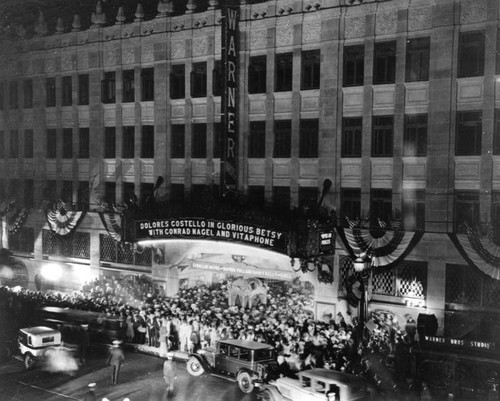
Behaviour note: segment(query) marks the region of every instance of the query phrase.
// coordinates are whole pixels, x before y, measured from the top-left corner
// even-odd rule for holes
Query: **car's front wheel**
[[[241,391],[245,393],[251,393],[255,387],[255,385],[252,380],[250,373],[243,371],[238,374],[237,379],[238,384]]]
[[[32,370],[35,364],[35,359],[31,354],[27,353],[24,357],[24,365],[26,370]]]
[[[190,357],[188,361],[186,367],[189,374],[193,376],[200,376],[204,373],[204,369],[201,363],[197,358],[193,357]]]

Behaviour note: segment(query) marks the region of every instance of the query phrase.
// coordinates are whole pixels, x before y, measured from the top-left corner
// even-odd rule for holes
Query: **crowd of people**
[[[293,376],[296,371],[316,367],[324,367],[364,376],[379,388],[393,389],[399,385],[407,386],[411,377],[410,354],[416,335],[402,328],[392,314],[373,313],[370,327],[359,332],[357,318],[349,313],[323,316],[318,321],[313,314],[313,293],[299,281],[292,283],[272,283],[268,288],[267,302],[256,299],[252,306],[229,306],[227,289],[229,283],[225,281],[208,286],[204,285],[181,289],[175,297],[167,297],[162,286],[155,290],[150,279],[145,276],[135,275],[118,279],[114,277],[100,277],[84,284],[81,290],[68,293],[55,291],[45,292],[0,287],[0,295],[14,308],[26,307],[26,303],[30,303],[30,308],[51,305],[97,312],[102,316],[111,317],[119,321],[121,339],[139,346],[157,348],[160,355],[166,358],[167,352],[176,350],[194,352],[200,348],[213,345],[218,341],[226,339],[252,340],[272,344],[278,353],[282,374]]]

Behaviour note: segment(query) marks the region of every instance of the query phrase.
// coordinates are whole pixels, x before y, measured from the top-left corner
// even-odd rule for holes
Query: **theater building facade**
[[[231,278],[258,278],[265,283],[277,281],[306,283],[314,293],[314,312],[318,319],[354,308],[348,301],[358,295],[351,262],[360,255],[370,260],[369,310],[389,312],[403,323],[407,316],[434,315],[438,323],[436,335],[492,340],[500,328],[500,90],[500,8],[497,0],[277,0],[238,3],[236,63],[232,64],[225,53],[233,45],[224,38],[223,1],[188,2],[182,11],[169,1],[159,1],[155,17],[146,19],[140,6],[132,16],[106,14],[106,4],[97,4],[90,15],[66,18],[51,26],[40,14],[31,37],[5,40],[0,45],[0,185],[3,247],[26,266],[23,274],[2,273],[2,283],[36,286],[45,266],[60,265],[63,274],[60,279],[43,278],[46,288],[73,289],[97,275],[145,274],[172,294],[184,285],[193,286]],[[255,207],[306,212],[310,204],[335,217],[334,249],[318,258],[291,258],[289,248],[274,249],[280,230],[272,224],[255,224],[252,233],[238,228],[223,238],[224,224],[251,225],[251,213],[225,219],[207,217],[206,226],[189,226],[195,235],[154,225],[154,215],[143,220],[145,233],[125,242],[123,212],[133,204],[144,205],[152,201],[202,206],[208,194],[225,195],[228,189]],[[174,221],[195,220],[201,216],[187,212]],[[262,238],[255,238],[256,229],[265,230]]]

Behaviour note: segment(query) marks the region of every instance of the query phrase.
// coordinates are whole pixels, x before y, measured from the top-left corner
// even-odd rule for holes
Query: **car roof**
[[[268,344],[253,341],[245,340],[222,340],[218,343],[242,347],[255,350],[262,349],[274,349],[274,347]]]
[[[57,334],[61,333],[58,330],[54,329],[44,326],[35,326],[37,327],[25,328],[20,329],[20,331],[25,332],[23,333],[34,335],[53,334]]]
[[[367,385],[366,381],[361,377],[354,375],[329,369],[319,368],[314,369],[310,369],[299,372],[298,371],[298,375],[316,379],[320,379],[332,381],[335,381],[335,384],[340,387],[344,386],[355,385]]]

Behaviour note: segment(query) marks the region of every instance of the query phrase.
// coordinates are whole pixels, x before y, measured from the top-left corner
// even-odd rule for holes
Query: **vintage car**
[[[294,379],[286,377],[282,377],[274,381],[259,386],[262,391],[259,397],[265,401],[345,401],[366,400],[370,399],[369,387],[365,380],[361,377],[337,371],[321,368],[316,368],[302,371],[297,373],[298,379]]]
[[[194,376],[199,376],[206,372],[215,375],[232,380],[237,382],[241,391],[245,393],[249,393],[253,391],[256,383],[262,383],[277,377],[277,365],[275,352],[273,347],[267,344],[252,341],[232,340],[224,340],[217,343],[215,348],[206,348],[198,351],[198,353],[190,354],[187,364],[187,371]]]
[[[38,360],[39,362],[48,350],[52,350],[60,347],[61,343],[61,335],[60,331],[44,326],[36,326],[38,327],[24,328],[20,329],[18,333],[18,348],[23,358],[25,368],[28,370],[33,368]]]

